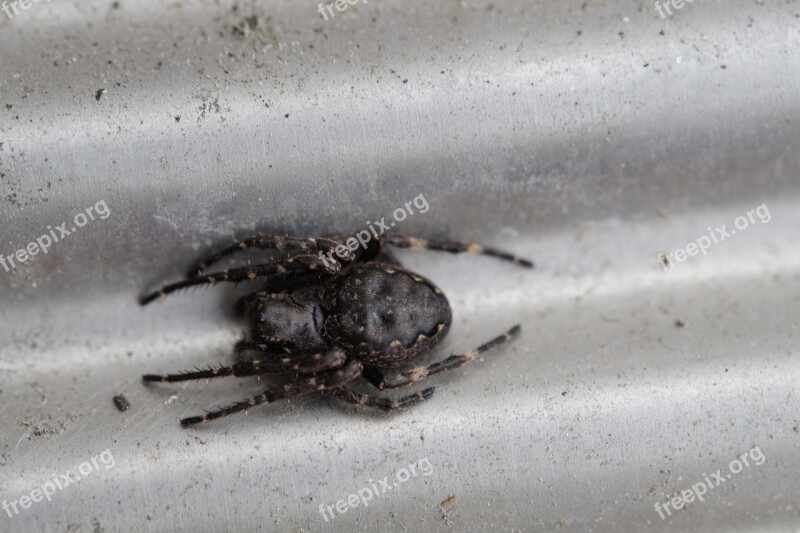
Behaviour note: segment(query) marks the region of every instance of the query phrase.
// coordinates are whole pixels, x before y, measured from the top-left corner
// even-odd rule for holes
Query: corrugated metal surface
[[[6,258],[64,222],[71,235],[0,276],[0,501],[17,502],[19,514],[0,510],[0,531],[144,531],[608,530],[792,530],[800,524],[798,319],[800,191],[800,2],[691,2],[663,20],[650,2],[361,1],[325,22],[312,1],[275,2],[41,2],[0,23],[0,253]],[[454,305],[454,326],[439,355],[471,348],[519,321],[524,329],[515,342],[436,382],[434,399],[395,416],[354,409],[327,398],[309,398],[265,407],[194,429],[180,429],[177,418],[259,392],[264,385],[250,379],[145,388],[140,375],[231,360],[231,347],[246,327],[230,310],[234,292],[226,287],[184,293],[144,309],[135,302],[144,290],[178,278],[200,254],[255,231],[324,234],[356,231],[423,193],[431,208],[398,224],[403,233],[474,240],[507,248],[538,262],[533,272],[483,258],[401,253],[407,264],[440,284]],[[662,521],[654,507],[698,483],[756,446],[765,457]],[[701,254],[664,271],[657,259],[752,211],[753,223]],[[318,511],[416,463],[418,475],[326,522]],[[97,456],[86,477],[23,510],[18,499]],[[110,212],[71,231],[78,212]],[[120,392],[132,403],[124,414],[111,401]]]

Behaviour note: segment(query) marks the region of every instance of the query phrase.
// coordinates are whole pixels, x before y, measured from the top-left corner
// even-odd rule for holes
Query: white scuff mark
[[[157,220],[161,220],[166,222],[171,225],[176,232],[178,229],[177,225],[169,219],[167,218],[156,215],[152,217]]]

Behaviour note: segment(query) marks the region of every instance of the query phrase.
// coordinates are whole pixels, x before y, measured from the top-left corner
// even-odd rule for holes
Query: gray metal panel
[[[650,2],[557,2],[377,0],[358,3],[325,22],[312,1],[216,2],[39,2],[11,19],[0,13],[0,253],[5,257],[102,200],[112,213],[86,225],[10,272],[0,269],[0,502],[13,501],[108,449],[116,466],[103,467],[11,518],[0,508],[0,531],[190,531],[621,530],[795,530],[800,525],[798,320],[800,192],[800,2],[690,2],[663,20]],[[391,416],[341,405],[327,398],[308,398],[257,409],[195,429],[180,429],[177,418],[263,390],[254,379],[144,387],[140,375],[231,360],[230,348],[246,326],[229,311],[234,292],[226,287],[184,293],[144,309],[135,300],[144,290],[177,278],[199,254],[255,231],[319,234],[359,230],[422,193],[431,208],[398,224],[403,233],[476,240],[508,248],[538,262],[533,272],[484,258],[400,253],[405,263],[439,283],[454,305],[454,326],[439,355],[469,349],[520,321],[519,339],[437,382],[433,400]],[[654,508],[756,446],[766,457],[663,521]],[[772,215],[665,272],[656,255],[676,250],[763,204]],[[326,522],[318,510],[426,458],[432,469]],[[111,400],[119,392],[131,401],[130,411],[118,412]],[[254,14],[259,22],[243,34],[232,29]],[[439,502],[456,495],[445,520]]]

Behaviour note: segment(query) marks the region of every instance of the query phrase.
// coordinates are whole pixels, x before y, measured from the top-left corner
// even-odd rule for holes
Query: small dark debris
[[[52,435],[60,433],[56,428],[51,425],[47,423],[42,423],[32,428],[31,432],[33,436],[40,437],[46,435]]]
[[[100,101],[102,97],[106,94],[107,90],[103,88],[101,88],[96,92],[95,97],[97,101]]]
[[[285,118],[289,118],[289,113],[287,113],[286,115],[285,113]]]
[[[114,403],[118,409],[118,410],[122,412],[126,411],[130,408],[130,404],[126,397],[122,394],[117,394],[113,399]]]
[[[246,38],[250,35],[251,31],[256,30],[259,25],[259,21],[258,16],[254,15],[249,17],[248,17],[232,28],[232,33]]]
[[[402,82],[403,84],[407,84],[408,83],[408,79],[404,79]]]
[[[563,397],[567,395],[567,391],[565,391],[561,393],[562,397]]]
[[[681,328],[685,326],[685,324],[682,320],[678,319],[675,322],[675,327]]]
[[[175,122],[180,122],[181,118],[181,116],[180,115],[176,115],[174,118]]]
[[[441,502],[440,501],[439,507],[442,517],[442,519],[446,524],[451,525],[452,523],[449,518],[448,511],[444,508],[458,500],[455,495],[450,495],[450,496]]]
[[[6,104],[6,108],[10,110],[14,107],[13,106],[12,104]]]

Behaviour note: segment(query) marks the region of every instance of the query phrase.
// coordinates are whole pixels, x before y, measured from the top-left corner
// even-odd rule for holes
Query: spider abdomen
[[[322,300],[326,315],[322,333],[331,344],[342,347],[348,354],[366,364],[384,367],[397,367],[413,359],[421,353],[426,352],[441,341],[447,333],[451,320],[451,310],[448,302],[442,291],[427,279],[388,263],[366,263],[341,274],[326,285]]]

